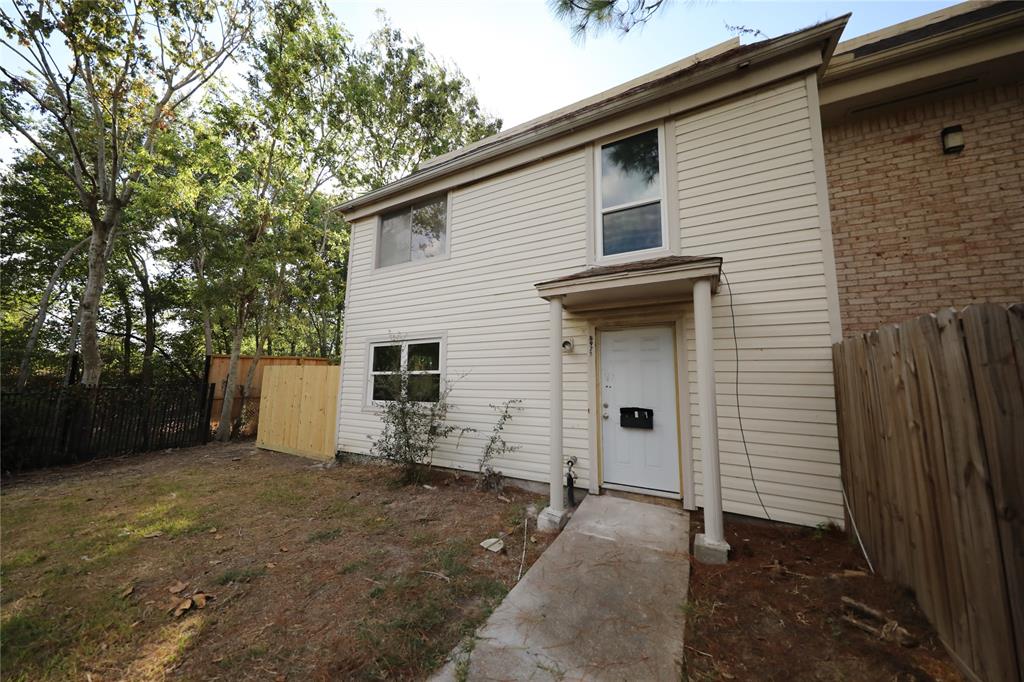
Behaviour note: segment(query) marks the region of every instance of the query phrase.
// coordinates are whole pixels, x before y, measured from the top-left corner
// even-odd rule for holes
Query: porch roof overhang
[[[567,311],[576,312],[686,301],[691,298],[694,280],[710,278],[713,292],[717,290],[721,274],[722,258],[701,256],[670,256],[621,264],[594,267],[535,285],[540,297],[546,300],[561,296],[563,306]]]

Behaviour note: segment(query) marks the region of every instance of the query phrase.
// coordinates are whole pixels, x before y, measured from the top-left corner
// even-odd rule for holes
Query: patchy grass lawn
[[[523,549],[523,512],[528,503],[543,504],[540,496],[508,488],[502,497],[474,491],[471,481],[436,472],[426,486],[394,488],[390,469],[370,464],[347,464],[328,469],[301,458],[258,450],[249,444],[216,445],[38,472],[5,483],[0,499],[2,656],[5,680],[281,679],[382,679],[423,677],[438,666],[460,639],[479,625],[515,582]],[[201,610],[194,606],[176,618],[172,609],[196,591],[214,596]],[[549,538],[531,533],[526,548],[527,567],[539,556]],[[505,533],[506,554],[495,554],[478,547],[479,541]]]
[[[785,682],[820,680],[949,681],[963,679],[916,604],[912,594],[869,573],[860,551],[842,531],[819,529],[733,518],[726,522],[726,538],[733,550],[728,564],[716,567],[692,562],[686,620],[684,679],[693,681],[716,680],[759,680]],[[843,621],[842,596],[850,597],[896,621],[920,642],[911,649],[873,637]],[[702,531],[701,514],[691,512],[691,535]]]

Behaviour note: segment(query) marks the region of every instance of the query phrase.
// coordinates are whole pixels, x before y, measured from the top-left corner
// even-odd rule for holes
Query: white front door
[[[604,483],[678,494],[680,489],[676,391],[673,329],[669,327],[645,327],[633,329],[600,332],[601,406],[603,459],[603,479]]]

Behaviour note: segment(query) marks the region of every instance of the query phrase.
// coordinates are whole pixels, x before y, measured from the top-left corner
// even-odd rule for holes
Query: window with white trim
[[[385,401],[394,400],[401,391],[407,391],[412,401],[433,402],[439,400],[441,381],[441,341],[436,339],[386,342],[371,345],[370,397],[372,401]],[[406,386],[401,385],[402,370],[407,370],[408,382]]]
[[[601,145],[597,155],[599,185],[598,198],[598,257],[606,257],[635,252],[666,248],[662,205],[663,195],[660,130],[656,128]]]
[[[447,196],[440,195],[405,207],[399,210],[383,215],[380,221],[377,245],[377,267],[383,267],[428,259],[446,254],[447,234]]]

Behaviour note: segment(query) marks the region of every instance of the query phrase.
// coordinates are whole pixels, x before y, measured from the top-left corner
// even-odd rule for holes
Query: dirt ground
[[[435,472],[425,486],[397,488],[390,483],[394,471],[378,465],[352,463],[325,469],[311,460],[259,450],[247,443],[169,451],[34,473],[4,482],[0,505],[2,532],[0,600],[2,607],[2,656],[5,680],[54,680],[241,679],[284,680],[421,678],[438,666],[464,635],[474,630],[515,583],[524,549],[527,569],[551,539],[530,529],[524,544],[524,508],[542,498],[513,488],[498,494],[475,492],[472,480]],[[477,546],[482,539],[504,535],[506,553],[494,554]],[[176,617],[172,608],[183,603],[191,607]]]
[[[684,680],[775,680],[788,682],[817,680],[942,681],[963,679],[940,643],[909,592],[869,574],[866,562],[845,534],[835,529],[818,529],[732,518],[726,522],[726,538],[733,549],[727,566],[710,566],[692,562],[686,632],[686,658]],[[912,649],[878,639],[843,622],[842,596],[850,597],[895,620],[920,642]],[[691,534],[703,531],[699,512],[691,515]]]

